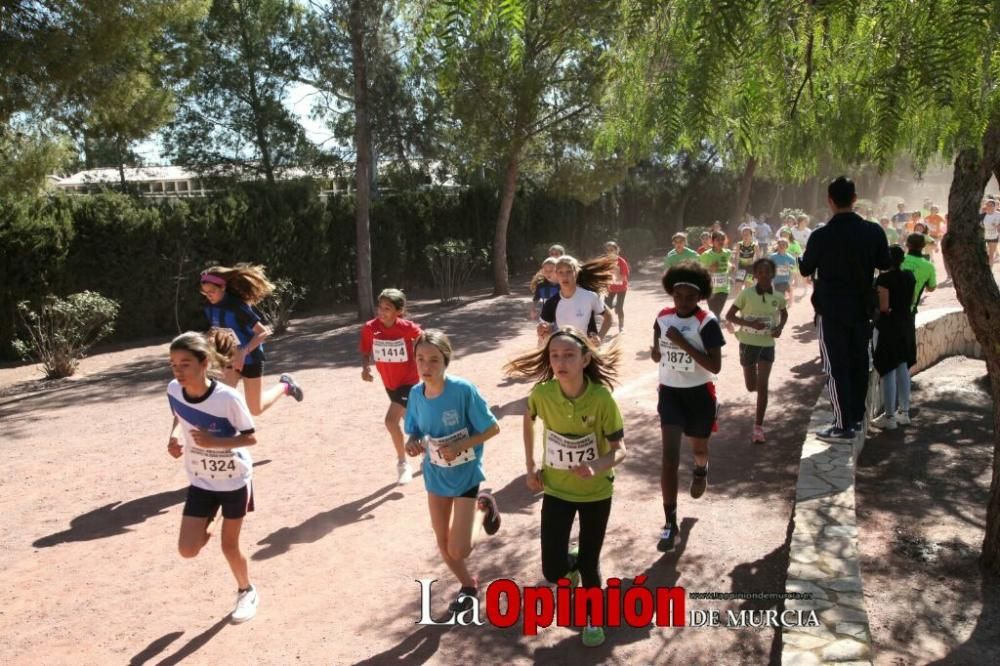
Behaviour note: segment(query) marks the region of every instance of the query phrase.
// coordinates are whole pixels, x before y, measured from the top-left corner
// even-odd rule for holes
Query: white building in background
[[[136,188],[140,195],[152,198],[163,199],[205,196],[210,191],[209,180],[195,172],[179,166],[162,166],[158,167],[129,167],[124,169],[125,181],[132,187]],[[49,181],[52,188],[70,194],[84,194],[120,186],[121,174],[117,168],[99,168],[82,171],[66,177],[50,176]],[[332,168],[321,172],[299,168],[282,168],[274,170],[278,180],[291,180],[310,177],[319,183],[321,197],[352,192],[354,188],[352,166],[339,169]],[[449,176],[442,179],[439,174],[440,162],[429,164],[432,184],[447,187],[455,187],[454,180]],[[379,165],[380,170],[390,169],[395,163],[387,161]]]

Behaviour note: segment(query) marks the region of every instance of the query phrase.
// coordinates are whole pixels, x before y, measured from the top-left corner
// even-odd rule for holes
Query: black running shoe
[[[675,542],[678,530],[678,526],[674,523],[666,524],[661,533],[660,539],[657,545],[657,550],[660,552],[668,552],[673,550],[675,546]]]
[[[455,600],[449,605],[448,612],[454,615],[466,611],[472,610],[473,606],[473,598],[477,597],[478,593],[477,588],[471,587],[462,587]]]
[[[483,522],[483,528],[488,535],[494,535],[499,530],[501,523],[501,517],[494,496],[488,492],[483,491],[478,494],[478,506],[485,510],[485,514]]]
[[[280,382],[286,384],[287,388],[287,393],[293,397],[298,402],[302,402],[304,396],[302,388],[298,385],[290,374],[282,374],[279,379]]]

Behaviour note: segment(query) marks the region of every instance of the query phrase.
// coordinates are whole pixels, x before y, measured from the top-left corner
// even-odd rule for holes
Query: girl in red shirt
[[[367,382],[373,382],[370,364],[374,362],[390,400],[390,405],[385,417],[384,423],[392,439],[397,456],[397,478],[400,485],[408,483],[412,480],[412,471],[405,457],[403,430],[400,424],[405,415],[410,389],[420,381],[414,356],[413,342],[422,332],[419,326],[401,317],[405,314],[406,298],[403,292],[397,289],[385,289],[378,296],[377,317],[365,323],[362,329],[359,349],[362,356],[363,368],[361,378]]]
[[[630,268],[628,263],[620,254],[620,249],[617,243],[612,240],[604,244],[607,255],[616,259],[617,263],[612,283],[608,287],[608,292],[605,299],[606,308],[613,309],[617,316],[619,334],[623,333],[624,321],[624,312],[623,305],[629,283]]]

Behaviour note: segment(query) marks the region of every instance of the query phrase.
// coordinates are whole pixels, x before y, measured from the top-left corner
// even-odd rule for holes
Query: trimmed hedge
[[[16,303],[25,299],[37,306],[47,294],[64,295],[85,290],[95,291],[122,304],[114,337],[118,340],[165,334],[204,326],[197,277],[202,268],[214,263],[231,264],[242,261],[264,264],[272,278],[285,278],[308,290],[303,308],[355,298],[355,230],[353,197],[333,197],[324,202],[312,180],[268,184],[241,183],[207,197],[157,202],[111,191],[81,196],[52,195],[34,200],[0,196],[0,357],[13,358],[11,344],[16,324]],[[500,194],[493,187],[473,187],[460,190],[433,189],[388,193],[373,201],[370,223],[375,294],[388,285],[408,289],[433,285],[423,249],[446,238],[469,238],[474,248],[491,251]],[[606,239],[628,237],[629,228],[646,227],[632,235],[645,246],[652,234],[661,238],[672,231],[668,209],[634,216],[636,195],[615,190],[589,204],[549,194],[527,184],[518,191],[509,227],[508,250],[510,268],[516,272],[535,270],[542,257],[533,256],[538,245],[559,241],[585,258],[602,252]]]

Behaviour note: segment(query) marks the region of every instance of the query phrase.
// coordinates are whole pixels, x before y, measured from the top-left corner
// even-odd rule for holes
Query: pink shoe
[[[754,444],[762,444],[766,442],[764,430],[762,426],[755,425],[753,429],[752,442]]]

